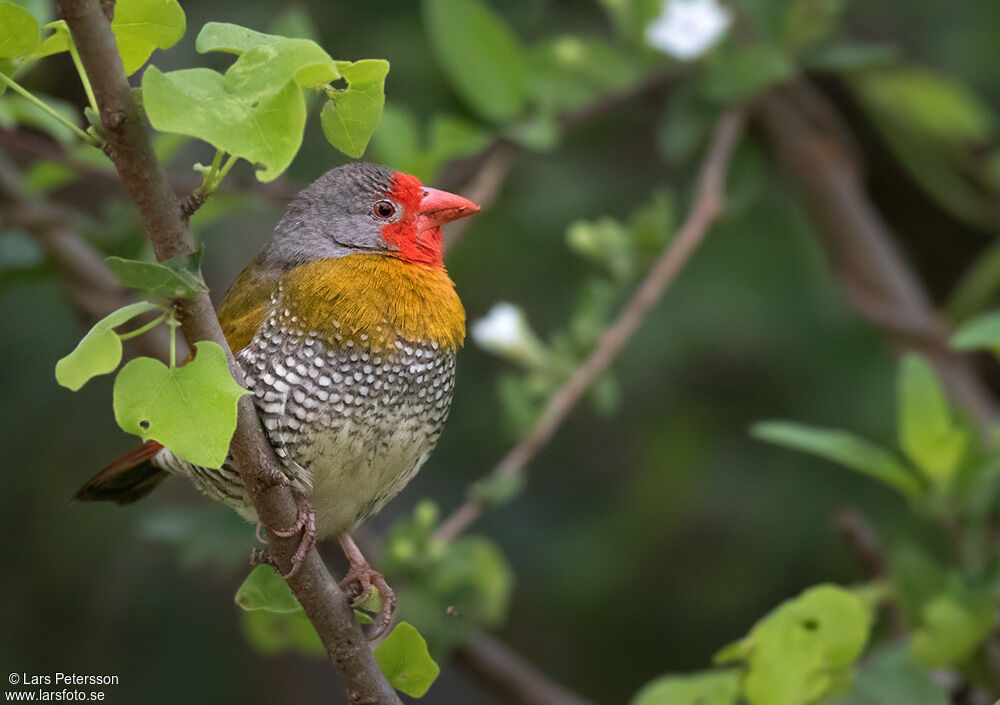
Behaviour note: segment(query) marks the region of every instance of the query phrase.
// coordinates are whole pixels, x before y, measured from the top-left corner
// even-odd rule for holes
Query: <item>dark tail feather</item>
[[[113,501],[121,505],[133,503],[147,495],[167,476],[167,472],[154,466],[150,460],[164,447],[155,441],[148,441],[138,449],[124,456],[104,469],[92,478],[77,491],[73,498],[83,501]]]

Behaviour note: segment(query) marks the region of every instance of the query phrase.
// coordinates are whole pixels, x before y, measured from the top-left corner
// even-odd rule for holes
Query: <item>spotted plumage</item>
[[[329,172],[305,189],[290,205],[269,243],[233,283],[218,311],[221,324],[254,399],[258,414],[294,490],[311,500],[319,538],[344,532],[374,513],[400,491],[428,459],[442,431],[452,400],[456,355],[465,335],[465,313],[441,260],[441,224],[476,211],[466,199],[424,187],[413,177],[369,164],[352,164]],[[163,471],[187,477],[206,494],[230,506],[250,521],[257,519],[241,481],[228,461],[219,469],[196,467],[158,446],[104,471],[80,491],[82,498],[133,501],[152,489],[149,472]]]

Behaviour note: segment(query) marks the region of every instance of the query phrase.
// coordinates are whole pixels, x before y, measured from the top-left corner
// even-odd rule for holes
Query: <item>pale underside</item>
[[[450,406],[454,379],[455,353],[432,343],[398,340],[388,350],[373,349],[335,333],[323,340],[313,332],[297,329],[297,320],[286,311],[273,309],[248,346],[237,355],[266,430],[295,490],[308,497],[316,515],[317,537],[324,538],[349,529],[378,511],[408,483],[428,458],[439,437]],[[229,505],[250,522],[257,519],[238,476],[228,463],[218,470],[195,467],[178,459],[165,449],[153,460],[157,465],[173,473],[189,477],[204,493]]]

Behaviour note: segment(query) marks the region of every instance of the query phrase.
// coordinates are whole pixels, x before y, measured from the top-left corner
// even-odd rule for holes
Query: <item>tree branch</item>
[[[451,163],[437,181],[439,187],[448,190],[457,190],[464,185],[463,194],[485,209],[497,198],[517,155],[523,148],[506,138],[500,136],[477,154]],[[583,123],[609,113],[631,102],[656,95],[677,82],[682,74],[676,71],[655,74],[642,81],[616,92],[608,94],[583,107],[562,113],[559,117],[559,128],[563,134]],[[445,233],[445,249],[455,244],[471,224],[468,220],[455,222]]]
[[[119,286],[117,278],[108,267],[99,253],[69,225],[69,215],[64,209],[33,196],[27,192],[14,165],[4,154],[0,152],[0,223],[6,226],[21,229],[38,242],[58,267],[63,288],[92,322],[102,318],[119,308],[135,301],[135,297]],[[129,347],[130,351],[162,359],[168,337],[166,329],[158,328],[134,341]]]
[[[840,283],[851,306],[885,331],[900,349],[918,349],[933,363],[954,400],[973,414],[985,440],[990,438],[999,418],[994,399],[966,357],[949,347],[950,329],[935,309],[931,299],[895,245],[891,232],[866,193],[852,143],[844,143],[843,134],[849,134],[836,112],[818,92],[802,85],[794,85],[769,92],[757,105],[756,118],[760,122],[783,169],[798,192],[828,254],[831,270]]]
[[[527,435],[489,473],[487,480],[517,476],[548,442],[597,376],[607,368],[635,332],[646,315],[690,258],[723,208],[725,195],[725,182],[729,161],[743,128],[744,114],[741,109],[725,113],[716,125],[713,138],[701,167],[692,208],[676,235],[635,292],[616,321],[603,333],[591,355],[575,369],[567,382],[553,394],[543,412]],[[473,495],[436,530],[435,539],[451,540],[481,516],[487,505],[486,499]]]
[[[181,212],[180,204],[153,152],[146,127],[133,98],[106,15],[99,0],[59,0],[59,8],[72,33],[96,96],[108,142],[107,150],[129,194],[141,214],[158,259],[194,251],[193,239]],[[315,628],[353,703],[401,703],[398,697],[383,676],[365,640],[344,595],[330,575],[314,547],[288,582]],[[262,429],[251,399],[241,399],[237,428],[229,450],[260,520],[268,530],[271,548],[279,564],[287,567],[298,545],[298,537],[283,538],[274,534],[271,528],[291,525],[297,513],[296,503],[287,485],[274,480],[283,476],[281,466]],[[214,341],[227,351],[230,368],[239,383],[244,377],[232,357],[207,293],[177,303],[181,327],[189,346],[200,340]]]
[[[553,681],[529,662],[495,639],[483,633],[475,633],[458,648],[455,654],[456,662],[476,678],[500,693],[510,702],[519,705],[592,705],[589,701],[582,699]]]

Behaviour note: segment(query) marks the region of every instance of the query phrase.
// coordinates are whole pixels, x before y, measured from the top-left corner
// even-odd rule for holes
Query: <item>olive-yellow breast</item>
[[[224,332],[242,368],[262,422],[294,488],[309,499],[316,515],[316,534],[321,538],[346,531],[377,511],[406,485],[428,458],[441,433],[451,403],[456,355],[465,335],[465,312],[443,265],[441,225],[479,210],[464,198],[423,186],[416,178],[376,165],[356,162],[327,172],[294,199],[266,246],[233,283],[218,310]],[[238,475],[227,463],[219,470],[190,465],[154,442],[103,471],[79,492],[80,498],[134,501],[155,487],[165,472],[186,476],[207,494],[226,503],[250,521],[257,519]]]

